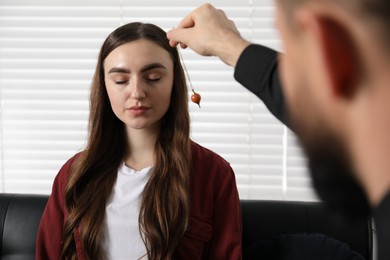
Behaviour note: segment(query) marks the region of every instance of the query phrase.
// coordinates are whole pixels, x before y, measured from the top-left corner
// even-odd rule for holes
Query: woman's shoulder
[[[70,175],[71,168],[80,156],[81,156],[82,152],[78,152],[67,160],[60,169],[56,177],[56,181],[63,182],[64,182],[67,180],[69,173]]]
[[[228,170],[230,171],[231,169],[230,163],[220,155],[213,151],[193,141],[191,141],[191,148],[192,164],[195,169],[199,169],[200,168],[204,169],[205,168],[209,169],[209,170],[205,172],[210,172],[211,169]]]
[[[53,182],[52,189],[51,197],[53,197],[57,198],[59,202],[58,203],[63,206],[64,205],[63,198],[64,191],[67,183],[68,177],[71,171],[71,168],[75,161],[79,158],[81,153],[77,153],[67,160],[60,169],[55,178]]]
[[[195,157],[201,159],[215,160],[225,164],[229,164],[222,156],[211,150],[210,149],[203,146],[198,143],[191,141],[191,150],[193,158]]]

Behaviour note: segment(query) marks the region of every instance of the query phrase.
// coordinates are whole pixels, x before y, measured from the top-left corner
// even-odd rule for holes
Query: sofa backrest
[[[351,249],[359,253],[368,260],[372,260],[372,229],[370,220],[349,223],[343,222],[333,217],[323,204],[319,202],[266,201],[258,200],[241,200],[241,205],[243,224],[243,249],[253,242],[278,234],[289,234],[306,232],[309,233],[320,233],[328,235],[349,245]],[[36,236],[41,216],[49,196],[45,195],[3,194],[0,197],[0,257],[4,260],[31,260],[35,259],[35,246]]]
[[[0,258],[3,260],[35,260],[35,244],[37,231],[42,214],[48,198],[48,195],[33,195],[11,194],[0,194],[0,251],[1,253]]]
[[[373,231],[370,218],[351,222],[336,216],[329,211],[322,202],[275,201],[247,200],[242,200],[241,205],[243,224],[243,249],[257,241],[281,234],[286,234],[309,233],[309,234],[318,233],[326,235],[347,244],[351,250],[355,251],[368,260],[372,260],[373,248]]]

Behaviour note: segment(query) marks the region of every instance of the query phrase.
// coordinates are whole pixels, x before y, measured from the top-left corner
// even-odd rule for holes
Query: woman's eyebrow
[[[151,63],[153,64],[149,64],[143,67],[141,70],[142,73],[147,71],[160,68],[162,69],[166,69],[167,68],[163,65],[159,63]]]
[[[162,68],[160,69],[165,69],[167,68],[163,65],[159,63],[153,63],[151,64],[146,65],[141,69],[141,73],[143,73],[150,70],[157,69]],[[122,67],[112,67],[108,72],[108,74],[113,73],[119,73],[130,74],[130,70]]]
[[[108,72],[108,74],[113,73],[121,73],[130,74],[130,70],[120,67],[115,67],[111,68]]]

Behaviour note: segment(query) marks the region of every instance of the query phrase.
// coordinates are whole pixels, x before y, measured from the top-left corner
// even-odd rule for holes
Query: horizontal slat
[[[86,130],[87,124],[86,120],[73,120],[71,124],[67,121],[62,121],[57,119],[55,120],[37,120],[32,124],[31,122],[27,122],[23,120],[13,121],[7,121],[2,123],[2,128],[5,134],[8,130],[12,131],[15,129],[22,129],[25,131],[63,131],[82,131]]]
[[[3,135],[3,138],[10,140],[26,141],[33,140],[37,141],[40,140],[56,140],[84,142],[84,141],[86,137],[86,132],[84,131],[72,131],[74,132],[66,131],[67,132],[61,131],[29,131],[13,130],[8,133],[6,131]],[[43,156],[43,154],[39,154],[39,156]]]
[[[39,150],[68,151],[76,151],[80,150],[83,146],[84,145],[80,142],[72,140],[73,141],[53,140],[47,140],[43,141],[41,140],[39,141],[31,140],[28,142],[24,141],[10,140],[11,141],[6,140],[3,144],[3,149],[6,150]],[[6,153],[5,151],[4,154]],[[5,161],[4,164],[6,163]]]
[[[88,117],[88,111],[57,111],[48,110],[44,111],[39,111],[39,113],[37,113],[33,111],[12,111],[4,112],[3,115],[3,120],[15,121],[16,120],[25,120],[29,121],[40,120],[44,119],[45,120],[57,120],[61,117],[61,120],[82,120],[86,121]]]

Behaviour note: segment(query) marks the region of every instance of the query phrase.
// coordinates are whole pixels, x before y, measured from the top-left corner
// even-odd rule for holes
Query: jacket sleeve
[[[229,165],[228,171],[218,175],[219,178],[215,179],[214,199],[213,203],[214,205],[213,224],[212,237],[209,246],[209,250],[208,259],[222,259],[237,260],[242,259],[242,224],[240,203],[234,172]]]
[[[42,216],[38,231],[36,243],[36,260],[56,260],[60,259],[61,245],[65,215],[64,196],[64,188],[71,163],[70,159],[61,169],[55,179],[53,184],[52,191]]]
[[[283,123],[289,126],[287,119],[287,115],[285,107],[284,97],[279,75],[277,58],[278,54],[277,52],[264,46],[252,44],[245,49],[241,55],[236,65],[234,76],[237,81],[263,101],[271,113]]]

